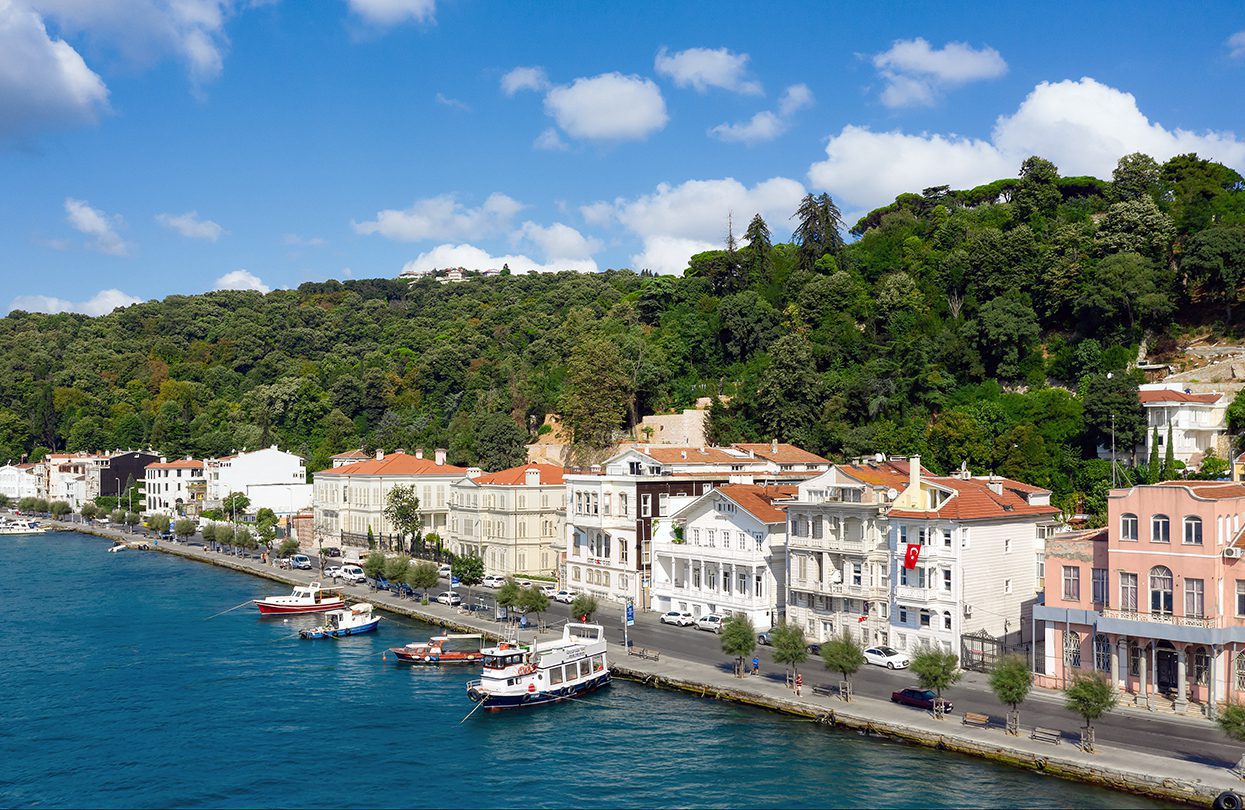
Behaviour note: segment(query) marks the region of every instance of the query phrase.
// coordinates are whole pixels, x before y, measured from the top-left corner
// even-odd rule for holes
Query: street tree
[[[521,596],[521,589],[514,577],[508,576],[498,590],[495,599],[497,605],[507,611],[507,620],[513,620],[513,614],[519,604]]]
[[[399,485],[392,488],[386,496],[384,514],[398,534],[400,548],[405,549],[402,539],[411,534],[412,540],[409,550],[413,553],[416,549],[416,541],[422,530],[422,518],[420,512],[420,502],[414,485]]]
[[[180,518],[173,525],[173,531],[178,538],[184,541],[195,534],[196,529],[196,525],[194,521],[188,518]]]
[[[482,581],[484,576],[484,563],[480,557],[473,555],[466,555],[455,558],[451,564],[452,577],[456,578],[468,591],[468,604],[470,603],[471,589]]]
[[[391,582],[400,583],[404,582],[411,564],[411,559],[403,553],[386,559],[383,569],[384,578]]]
[[[1008,733],[1017,734],[1019,725],[1019,707],[1030,693],[1032,686],[1032,676],[1026,659],[1019,655],[1007,655],[1000,659],[995,665],[989,677],[989,686],[999,700],[1010,707],[1007,725]]]
[[[518,605],[519,609],[527,613],[535,613],[538,627],[542,619],[543,613],[549,609],[550,600],[540,589],[534,586],[521,589]]]
[[[111,511],[109,515],[110,523],[119,524],[125,523],[126,515],[126,511],[119,508]]]
[[[207,523],[202,528],[200,533],[204,541],[205,547],[210,547],[213,543],[218,542],[216,536],[217,534],[215,524]]]
[[[429,561],[417,561],[408,569],[405,582],[411,587],[420,591],[426,599],[428,590],[437,587],[439,580],[438,565]]]
[[[138,524],[141,520],[141,516],[138,512],[130,511],[125,512],[124,522],[128,525],[133,526]]]
[[[720,639],[722,651],[735,658],[734,667],[736,677],[742,677],[745,658],[753,653],[756,647],[756,631],[754,626],[748,618],[740,613],[728,618],[722,625]]]
[[[233,492],[222,499],[221,510],[232,519],[235,520],[237,515],[245,514],[251,503],[250,499],[245,493],[239,492]]]
[[[365,575],[369,578],[374,579],[379,575],[383,575],[386,562],[385,554],[375,551],[368,554],[364,560],[362,565]]]
[[[1085,722],[1085,734],[1083,738],[1083,749],[1092,753],[1094,746],[1094,738],[1093,721],[1114,709],[1118,701],[1118,696],[1115,688],[1104,675],[1096,674],[1081,674],[1074,677],[1073,683],[1064,690],[1066,708],[1084,718]]]
[[[788,669],[788,682],[798,673],[798,666],[808,659],[809,654],[803,630],[797,625],[782,621],[771,632],[771,638],[773,649],[772,656],[776,662],[784,665]]]
[[[861,645],[845,632],[843,634],[823,644],[821,648],[821,655],[824,665],[828,670],[840,672],[847,687],[844,691],[843,699],[850,701],[851,696],[850,677],[862,667],[866,662]]]
[[[147,527],[158,534],[163,534],[168,532],[170,526],[171,520],[169,516],[160,513],[156,513],[148,516],[146,520]]]
[[[80,514],[84,519],[89,521],[95,519],[100,513],[100,509],[93,502],[88,502],[83,504],[80,510]],[[6,502],[3,506],[8,506]]]
[[[69,503],[62,500],[57,500],[50,503],[49,510],[55,518],[60,519],[73,511]]]
[[[570,607],[570,613],[573,619],[591,621],[598,608],[598,603],[594,596],[582,593],[574,597]]]
[[[287,558],[298,552],[300,547],[298,541],[288,538],[282,541],[277,551],[278,558]]]
[[[911,658],[910,669],[916,675],[921,688],[936,691],[935,717],[941,717],[942,696],[943,690],[957,683],[962,676],[958,663],[958,657],[952,653],[931,647],[924,647]]]

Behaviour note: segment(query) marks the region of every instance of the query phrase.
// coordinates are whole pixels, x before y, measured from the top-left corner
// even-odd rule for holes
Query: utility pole
[[[1116,468],[1115,445],[1115,414],[1112,412],[1111,419],[1111,429],[1112,433],[1111,456],[1112,478],[1112,488],[1116,488]]]

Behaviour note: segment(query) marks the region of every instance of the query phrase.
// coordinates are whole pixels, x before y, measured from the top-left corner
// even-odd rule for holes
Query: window
[[[1063,568],[1063,599],[1069,601],[1079,601],[1080,596],[1079,589],[1079,566],[1065,566]]]
[[[1121,524],[1120,531],[1121,539],[1127,541],[1138,541],[1138,520],[1135,514],[1128,513],[1121,516]]]
[[[949,631],[952,629],[952,617],[950,612],[943,612],[943,629]]]
[[[1200,545],[1203,543],[1202,524],[1201,518],[1194,516],[1185,516],[1183,523],[1184,529],[1183,540],[1184,544]]]
[[[1170,521],[1167,515],[1157,514],[1152,517],[1151,534],[1151,543],[1170,543]]]
[[[1096,634],[1094,638],[1094,661],[1095,669],[1102,672],[1110,672],[1110,642],[1108,636],[1101,634]]]
[[[628,496],[626,493],[619,493],[619,510],[620,516],[628,517],[630,516]]]
[[[1081,666],[1081,639],[1079,634],[1075,631],[1067,631],[1064,636],[1064,662],[1065,668],[1070,668],[1079,669]]]
[[[1245,690],[1245,651],[1236,656],[1235,665],[1236,690]]]
[[[668,493],[659,493],[659,507],[657,515],[669,515],[669,497]]]
[[[820,518],[811,519],[811,537],[814,539],[821,539],[823,536],[823,520]]]
[[[900,545],[907,544],[908,540],[908,526],[900,526],[898,532],[898,541]]]
[[[952,571],[948,569],[943,571],[943,590],[946,592],[952,592]]]
[[[1205,647],[1200,647],[1195,650],[1193,661],[1193,670],[1196,683],[1203,686],[1208,685],[1210,664],[1210,660]]]
[[[907,624],[908,620],[908,615],[907,608],[901,605],[898,609],[898,619],[900,624]]]
[[[1108,573],[1107,569],[1094,568],[1091,573],[1092,579],[1092,599],[1095,604],[1104,606],[1108,604]]]
[[[1043,584],[1045,572],[1045,556],[1044,552],[1036,552],[1036,573],[1039,585],[1040,588]]]
[[[857,562],[852,564],[852,585],[858,587],[862,586],[863,572],[862,563]]]
[[[620,562],[624,564],[628,564],[628,557],[629,551],[627,542],[623,541],[618,543],[620,551]]]
[[[920,612],[920,626],[926,628],[930,627],[931,613],[929,610],[922,609]]]
[[[716,547],[716,531],[713,529],[706,529],[707,546],[711,548]]]
[[[1127,611],[1136,611],[1138,603],[1138,587],[1137,574],[1132,573],[1120,572],[1120,609]]]
[[[1173,611],[1173,578],[1171,570],[1163,566],[1157,566],[1151,569],[1149,577],[1151,598],[1150,603],[1150,613],[1171,615]]]
[[[1010,578],[1004,580],[1004,594],[1012,594],[1012,581]]]
[[[641,517],[650,517],[652,514],[651,494],[641,494]]]
[[[969,548],[970,544],[970,532],[968,527],[964,527],[960,529],[961,543],[961,548]]]
[[[691,532],[691,536],[693,545],[700,546],[700,530],[695,528]]]
[[[1185,597],[1184,612],[1185,617],[1203,617],[1205,613],[1204,590],[1204,580],[1185,578],[1184,583]]]
[[[1011,539],[1007,537],[1004,541],[1004,553],[1010,553],[1011,549]]]
[[[1129,672],[1131,676],[1139,676],[1140,662],[1144,651],[1139,645],[1134,642],[1129,642]]]
[[[1236,615],[1239,617],[1245,617],[1245,580],[1236,580]]]

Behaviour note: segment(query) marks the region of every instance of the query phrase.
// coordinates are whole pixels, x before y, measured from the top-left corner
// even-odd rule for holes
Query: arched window
[[[1151,613],[1171,615],[1173,611],[1173,576],[1171,570],[1164,566],[1156,566],[1150,570]]]
[[[1121,515],[1121,520],[1120,531],[1122,540],[1131,541],[1138,541],[1138,520],[1137,515],[1129,513]]]
[[[1081,636],[1075,631],[1066,631],[1064,638],[1064,662],[1065,668],[1079,669],[1081,666]]]
[[[1105,634],[1096,634],[1094,638],[1094,658],[1095,668],[1099,671],[1106,672],[1110,672],[1110,640]]]
[[[950,612],[944,612],[943,616],[943,620],[944,630],[950,631],[952,628],[952,616]]]
[[[1245,690],[1245,651],[1237,655],[1235,665],[1235,678],[1237,690]]]
[[[1151,542],[1156,543],[1170,543],[1170,521],[1169,517],[1163,514],[1156,514],[1152,516],[1151,537]]]
[[[1183,523],[1183,540],[1184,544],[1190,544],[1201,545],[1203,542],[1203,526],[1201,518],[1196,516],[1185,516]]]

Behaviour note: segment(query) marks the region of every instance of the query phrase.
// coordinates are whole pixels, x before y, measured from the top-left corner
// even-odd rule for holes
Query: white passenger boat
[[[529,646],[506,642],[483,650],[482,678],[467,683],[467,695],[489,711],[538,705],[560,701],[586,693],[608,684],[611,679],[603,627],[595,624],[567,623],[561,639],[535,643]]]
[[[0,536],[5,535],[22,535],[39,534],[49,532],[51,528],[41,526],[38,522],[32,519],[21,518],[17,519],[4,518],[0,518]]]
[[[300,636],[305,639],[316,639],[330,637],[337,638],[375,631],[381,618],[373,615],[373,606],[368,603],[358,603],[347,608],[328,611],[325,615],[325,624],[300,631]]]
[[[323,588],[319,582],[313,582],[306,586],[295,586],[289,596],[278,596],[253,600],[263,615],[309,613],[340,609],[346,606],[340,590],[335,588]]]

